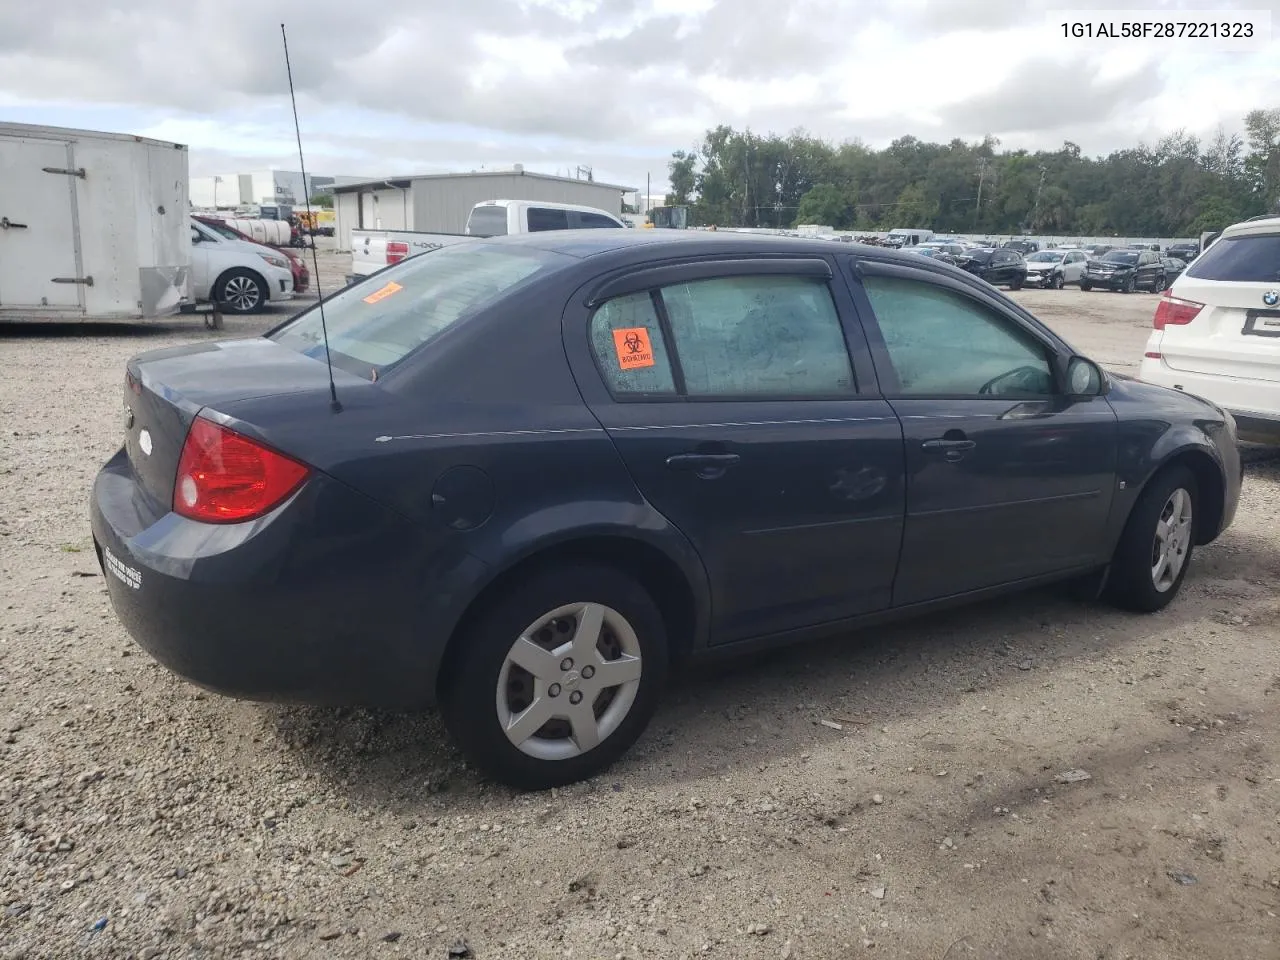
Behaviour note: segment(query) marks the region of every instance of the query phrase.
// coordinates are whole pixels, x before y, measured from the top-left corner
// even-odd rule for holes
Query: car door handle
[[[705,479],[713,479],[722,475],[728,467],[735,465],[740,462],[741,456],[735,453],[684,453],[670,456],[666,459],[666,465],[673,470],[688,470]]]
[[[962,459],[966,452],[973,450],[976,446],[976,442],[970,439],[952,438],[938,438],[924,441],[921,446],[925,453],[932,454],[942,454],[947,461],[956,462]]]

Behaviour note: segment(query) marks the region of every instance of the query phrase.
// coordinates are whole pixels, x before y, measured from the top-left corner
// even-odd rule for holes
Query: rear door
[[[1116,478],[1117,420],[1105,397],[1067,399],[1057,387],[1051,342],[994,297],[950,278],[901,266],[862,261],[854,296],[865,303],[866,328],[882,389],[903,422],[907,477],[907,513],[893,605],[922,602],[1104,562],[1106,525]]]
[[[1274,382],[1280,379],[1280,231],[1224,237],[1218,240],[1177,278],[1171,296],[1205,305],[1189,324],[1164,327],[1159,350],[1169,368],[1188,372]]]
[[[575,296],[565,315],[566,348],[584,398],[615,444],[643,496],[693,543],[706,567],[712,591],[712,643],[724,643],[846,618],[888,607],[901,537],[904,502],[901,425],[877,390],[864,335],[855,321],[847,288],[822,256],[793,259],[740,259],[643,269]]]
[[[0,139],[0,308],[16,309],[76,308],[83,306],[83,291],[79,279],[74,178],[68,174],[72,164],[72,146],[65,142],[28,138],[4,137]]]

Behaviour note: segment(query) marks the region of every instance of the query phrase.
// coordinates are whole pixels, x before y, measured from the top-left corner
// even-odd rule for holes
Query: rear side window
[[[850,361],[838,315],[826,283],[816,279],[780,276],[745,276],[692,282],[663,288],[661,294],[669,319],[679,364],[689,396],[761,396],[809,397],[853,394],[855,388]]]
[[[508,215],[507,208],[503,206],[481,206],[473,209],[469,217],[466,229],[466,233],[472,236],[482,237],[503,236],[508,234]]]
[[[1185,275],[1198,279],[1222,281],[1273,283],[1280,282],[1280,235],[1254,235],[1219,239],[1185,271]]]
[[[371,380],[457,323],[463,322],[490,304],[566,260],[561,255],[529,249],[500,247],[476,241],[456,244],[421,254],[332,296],[324,305],[333,364]],[[320,361],[325,358],[320,312],[312,308],[276,330],[269,338]]]
[[[596,310],[591,319],[590,332],[592,348],[604,377],[612,393],[628,395],[660,395],[676,393],[671,364],[657,314],[650,293],[646,291],[610,300]]]
[[[528,231],[535,232],[565,230],[569,229],[567,211],[559,209],[530,207],[527,212]]]

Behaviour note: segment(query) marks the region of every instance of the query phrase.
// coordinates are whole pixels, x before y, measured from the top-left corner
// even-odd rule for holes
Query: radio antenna
[[[298,148],[300,169],[303,183],[304,204],[307,215],[308,231],[314,226],[310,197],[310,185],[307,180],[297,108],[289,54],[285,24],[281,23],[281,29],[291,102]],[[317,252],[313,234],[309,246],[311,246],[313,265],[313,279],[316,289],[325,353],[331,399],[331,410],[336,413],[341,411],[342,407],[337,396],[328,336],[323,293],[320,286],[320,277]]]

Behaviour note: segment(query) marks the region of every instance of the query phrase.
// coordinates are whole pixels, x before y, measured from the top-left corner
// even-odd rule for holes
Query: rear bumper
[[[460,615],[456,598],[473,595],[472,582],[482,579],[487,567],[465,553],[450,564],[423,554],[423,530],[324,475],[313,476],[294,497],[265,518],[244,524],[208,525],[156,510],[135,485],[128,459],[121,452],[103,467],[94,483],[91,506],[93,536],[113,609],[133,639],[161,664],[186,679],[218,693],[251,700],[414,709],[432,703],[438,669],[451,628]]]
[[[1144,357],[1139,370],[1138,379],[1201,397],[1229,411],[1236,421],[1239,438],[1244,441],[1271,443],[1280,442],[1280,381],[1267,381],[1181,371],[1171,367],[1161,358]],[[1149,345],[1149,349],[1157,350],[1158,346]]]

